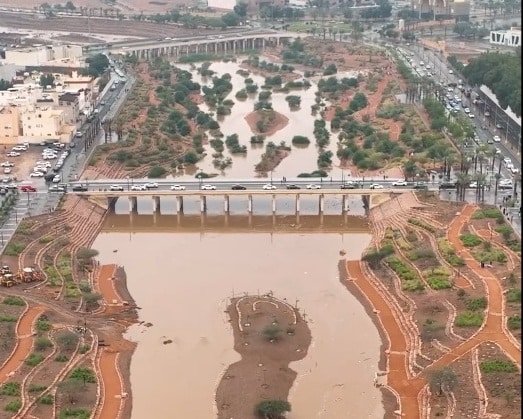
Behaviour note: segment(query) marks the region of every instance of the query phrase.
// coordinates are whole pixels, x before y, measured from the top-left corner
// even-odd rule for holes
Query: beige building
[[[24,106],[36,103],[36,101],[42,97],[43,88],[37,84],[17,84],[10,88],[4,91],[0,91],[0,106],[11,105]]]
[[[6,145],[13,144],[17,144],[20,134],[20,115],[19,108],[15,106],[4,106],[0,108],[0,144],[4,144]]]
[[[25,141],[34,142],[39,142],[46,139],[60,139],[64,132],[65,118],[64,111],[59,109],[55,109],[50,106],[41,107],[33,106],[29,106],[24,109],[21,109],[20,122],[21,120],[22,134]]]
[[[79,116],[80,110],[80,105],[79,94],[65,93],[58,97],[58,104],[55,108],[64,111],[64,120],[65,124],[72,125],[76,125]]]
[[[79,75],[77,71],[72,71],[71,76],[65,76],[59,80],[60,83],[65,91],[71,91],[88,90],[92,91],[95,86],[95,81],[94,77],[90,76],[85,76]]]
[[[56,45],[52,46],[42,45],[37,45],[35,46],[20,48],[10,48],[5,51],[5,63],[14,64],[18,66],[25,67],[25,66],[34,67],[45,65],[51,62],[66,62],[73,61],[77,62],[83,55],[82,47],[78,45]]]

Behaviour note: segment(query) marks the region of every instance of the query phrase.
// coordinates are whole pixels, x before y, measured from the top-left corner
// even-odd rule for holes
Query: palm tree
[[[497,155],[497,152],[495,148],[491,148],[493,149],[489,150],[488,156],[491,157],[491,172],[495,171],[494,170],[495,163]]]
[[[468,186],[470,182],[471,178],[468,174],[464,173],[458,173],[456,177],[457,177],[457,192],[458,199],[459,201],[463,201],[465,197],[465,193]]]

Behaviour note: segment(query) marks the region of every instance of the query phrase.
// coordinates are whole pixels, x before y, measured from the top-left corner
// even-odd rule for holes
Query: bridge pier
[[[160,197],[158,196],[154,196],[152,197],[153,201],[153,213],[155,214],[159,214],[161,213],[160,206]]]
[[[300,210],[300,194],[297,194],[295,198],[295,210],[296,214],[299,214]]]
[[[129,196],[129,212],[132,213],[136,213],[138,212],[137,203],[137,197],[135,196]]]
[[[276,195],[272,195],[272,213],[275,214],[276,212]]]
[[[224,198],[224,210],[225,214],[229,214],[230,210],[230,199],[228,195],[225,195]]]
[[[253,211],[253,200],[252,195],[248,195],[248,211],[249,215],[252,215]]]
[[[370,195],[362,195],[363,206],[366,211],[370,209]]]
[[[202,195],[200,197],[200,207],[201,213],[206,213],[207,209],[207,203],[206,196]]]
[[[177,196],[176,199],[177,207],[176,205],[177,213],[178,214],[183,214],[184,210],[183,205],[183,197],[181,196]]]
[[[350,209],[349,208],[349,199],[348,195],[343,195],[342,198],[342,214],[346,214]]]
[[[324,211],[324,194],[320,194],[319,197],[319,214],[322,215],[323,215]]]
[[[108,197],[107,200],[107,211],[110,213],[115,213],[116,201],[117,203],[118,198],[112,197]]]

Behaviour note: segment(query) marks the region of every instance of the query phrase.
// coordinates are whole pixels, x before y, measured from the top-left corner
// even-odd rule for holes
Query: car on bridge
[[[175,191],[181,191],[186,190],[186,187],[182,185],[178,185],[179,184],[175,185],[172,185],[170,188],[170,190]]]
[[[321,189],[321,186],[320,185],[312,184],[308,184],[306,187],[306,189],[312,190],[316,190]]]
[[[456,189],[456,183],[446,182],[441,184],[440,183],[439,188],[440,190],[445,189]]]
[[[231,187],[232,190],[246,190],[247,188],[245,186],[237,184],[236,184]]]
[[[352,183],[346,183],[341,185],[341,189],[356,189],[359,187],[356,184]]]
[[[384,189],[383,185],[374,183],[369,186],[369,189]]]
[[[286,189],[290,190],[294,190],[301,189],[298,185],[292,184],[286,186]]]
[[[276,186],[275,186],[271,184],[266,184],[264,185],[263,185],[262,189],[265,190],[275,190],[277,189]]]
[[[150,189],[157,189],[159,187],[158,183],[154,182],[148,182],[143,185],[147,190]]]
[[[48,191],[51,192],[65,193],[66,192],[66,188],[62,186],[57,185],[53,185],[49,187]]]
[[[132,191],[145,191],[149,189],[144,185],[132,185],[130,189]]]
[[[20,188],[21,191],[24,192],[35,192],[37,191],[36,187],[35,187],[31,185],[22,185]]]
[[[392,186],[406,186],[408,185],[406,181],[402,180],[404,181],[396,181],[392,182]]]
[[[124,191],[124,190],[123,186],[114,184],[112,185],[110,185],[109,190],[112,191]]]
[[[428,186],[425,184],[417,184],[413,186],[413,189],[418,190],[428,190]]]
[[[77,192],[86,192],[88,191],[88,187],[82,184],[78,185],[73,186],[72,191]]]
[[[200,189],[203,190],[216,190],[216,186],[208,184],[204,185],[202,185]]]

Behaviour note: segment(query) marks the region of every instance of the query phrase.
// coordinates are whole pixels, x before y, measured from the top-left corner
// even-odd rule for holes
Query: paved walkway
[[[107,305],[118,304],[122,303],[122,301],[116,290],[112,279],[115,273],[116,269],[116,265],[112,264],[107,265],[102,265],[97,279],[98,285],[99,290],[102,295],[104,300]]]
[[[463,356],[479,344],[487,342],[495,342],[517,365],[521,367],[521,349],[508,336],[503,324],[505,320],[503,312],[503,291],[499,281],[488,268],[481,268],[480,264],[473,258],[468,249],[464,247],[459,238],[462,229],[477,208],[473,205],[466,205],[463,210],[449,226],[448,238],[457,251],[465,258],[470,269],[483,279],[487,292],[489,303],[484,324],[478,333],[470,339],[454,348],[437,360],[416,377],[409,379],[407,372],[408,366],[407,341],[391,309],[382,295],[365,275],[362,270],[360,261],[347,261],[347,269],[349,277],[367,298],[375,309],[391,345],[389,347],[387,384],[399,394],[402,415],[407,418],[415,418],[420,417],[420,408],[417,396],[426,384],[425,380],[421,375],[425,376],[427,372],[446,366]]]
[[[121,396],[123,392],[120,376],[117,369],[118,353],[105,348],[101,353],[99,363],[100,372],[103,382],[103,388],[102,405],[97,417],[102,418],[118,418],[123,402]]]
[[[32,350],[34,341],[32,334],[33,325],[38,318],[46,309],[37,305],[29,308],[20,321],[16,330],[17,343],[15,349],[8,359],[0,369],[0,385],[9,380],[10,376],[18,370]]]

